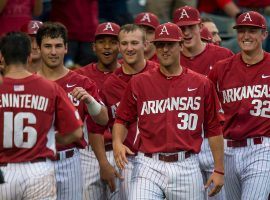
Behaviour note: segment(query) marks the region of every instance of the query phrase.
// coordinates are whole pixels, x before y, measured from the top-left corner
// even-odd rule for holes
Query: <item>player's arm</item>
[[[117,177],[122,179],[121,175],[119,174],[115,168],[111,165],[107,159],[107,158],[105,150],[104,138],[103,135],[99,134],[90,133],[89,136],[89,141],[92,148],[99,163],[100,169],[100,174],[101,180],[105,181],[109,186],[111,192],[114,192],[116,188],[115,179]]]
[[[101,125],[106,125],[108,122],[108,115],[107,108],[103,105],[100,103],[83,88],[81,87],[76,87],[71,93],[73,97],[81,101],[84,101],[85,105],[86,104],[88,111],[88,112],[93,120],[94,121],[98,124]]]
[[[212,182],[214,187],[211,190],[208,195],[210,196],[214,196],[215,195],[220,191],[224,184],[224,142],[222,132],[221,122],[221,118],[219,116],[219,110],[221,110],[220,104],[213,83],[209,81],[207,86],[208,90],[207,94],[205,98],[205,106],[206,110],[205,115],[205,121],[206,135],[208,138],[211,151],[213,156],[214,162],[214,171],[208,180],[205,186],[207,189]]]
[[[43,8],[43,1],[41,0],[35,0],[33,11],[33,16],[40,16],[42,14]]]
[[[65,135],[62,135],[58,133],[56,133],[56,141],[57,143],[65,145],[70,144],[74,142],[75,142],[81,138],[83,134],[82,132],[82,128],[80,127],[75,130],[71,132],[65,133]]]
[[[4,9],[8,0],[1,0],[0,3],[0,14]]]

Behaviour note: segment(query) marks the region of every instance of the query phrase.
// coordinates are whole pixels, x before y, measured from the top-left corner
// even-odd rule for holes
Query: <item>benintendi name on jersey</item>
[[[12,94],[6,93],[8,94],[1,94],[0,97],[0,108],[27,108],[42,111],[46,111],[48,106],[49,100],[49,99],[43,96],[34,95],[28,94]]]
[[[197,96],[198,97],[172,97],[164,99],[158,100],[156,100],[144,101],[143,104],[141,111],[141,115],[147,114],[151,114],[164,113],[165,111],[182,110],[180,111],[187,110],[199,110],[200,106],[201,97]]]

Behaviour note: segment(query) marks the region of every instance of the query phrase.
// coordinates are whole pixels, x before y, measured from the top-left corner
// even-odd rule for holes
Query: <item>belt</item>
[[[227,140],[227,147],[231,147],[235,148],[240,147],[244,147],[252,145],[262,144],[263,140],[263,137],[258,137],[256,138],[250,138],[243,140],[235,141],[237,140]]]
[[[37,158],[37,159],[30,161],[26,161],[32,163],[42,162],[46,162],[47,159],[45,158]],[[7,166],[9,164],[21,164],[19,163],[0,163],[0,167]]]
[[[57,152],[56,158],[56,162],[57,161],[73,157],[74,153],[74,149],[69,149],[69,150]]]
[[[191,152],[183,152],[185,151],[173,154],[168,155],[160,153],[160,154],[144,153],[144,156],[151,158],[155,158],[161,161],[168,162],[174,162],[181,161],[190,157],[191,156]]]
[[[106,143],[105,148],[106,153],[108,151],[112,151],[113,149],[113,147],[111,143],[107,144]]]

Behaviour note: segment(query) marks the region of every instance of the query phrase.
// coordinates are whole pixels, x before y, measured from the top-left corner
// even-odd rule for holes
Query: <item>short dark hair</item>
[[[62,24],[58,22],[46,22],[38,29],[37,33],[36,38],[38,46],[40,47],[42,42],[42,39],[49,37],[52,38],[56,38],[61,37],[63,40],[65,45],[66,45],[68,40],[68,36],[66,27]]]
[[[146,36],[145,32],[139,25],[133,24],[126,24],[122,26],[121,26],[118,36],[118,40],[119,38],[119,36],[121,32],[127,32],[125,33],[134,32],[137,30],[138,30],[142,32],[143,42],[147,41],[146,40]]]
[[[2,37],[0,43],[1,53],[4,58],[5,62],[7,65],[14,64],[26,64],[31,52],[31,41],[28,35],[24,33],[20,32],[11,32],[6,34],[6,35]]]

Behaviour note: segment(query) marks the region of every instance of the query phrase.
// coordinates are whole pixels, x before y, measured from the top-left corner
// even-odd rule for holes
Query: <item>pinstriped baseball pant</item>
[[[235,148],[227,147],[225,149],[225,187],[226,195],[229,200],[267,200],[268,196],[270,192],[270,138],[263,137],[263,144],[251,145],[244,147],[239,147]]]
[[[185,160],[170,163],[161,161],[146,157],[140,152],[137,157],[136,155],[134,166],[131,182],[131,189],[129,197],[130,200],[162,200],[166,198],[168,200],[203,200],[203,195],[204,189],[202,177],[199,166],[197,156],[193,155]]]
[[[55,170],[57,185],[57,200],[82,200],[83,187],[82,176],[81,163],[79,155],[79,150],[75,148],[74,150],[74,154],[72,157],[68,158],[64,158],[58,161],[54,161]]]
[[[201,150],[199,154],[198,153],[199,164],[203,178],[204,185],[207,181],[211,175],[214,169],[214,162],[211,150],[209,144],[208,139],[206,138],[204,138],[201,146]],[[204,196],[204,200],[226,200],[226,195],[224,187],[223,187],[219,193],[212,197],[208,197],[208,191],[212,189],[211,185],[210,185],[208,190],[206,190]]]
[[[47,160],[46,162],[42,162],[30,163],[31,162],[13,164],[9,164],[5,167],[0,167],[3,172],[6,183],[0,185],[0,200],[16,200],[20,199],[39,200],[56,200],[56,184],[54,170],[54,166],[51,160]]]

